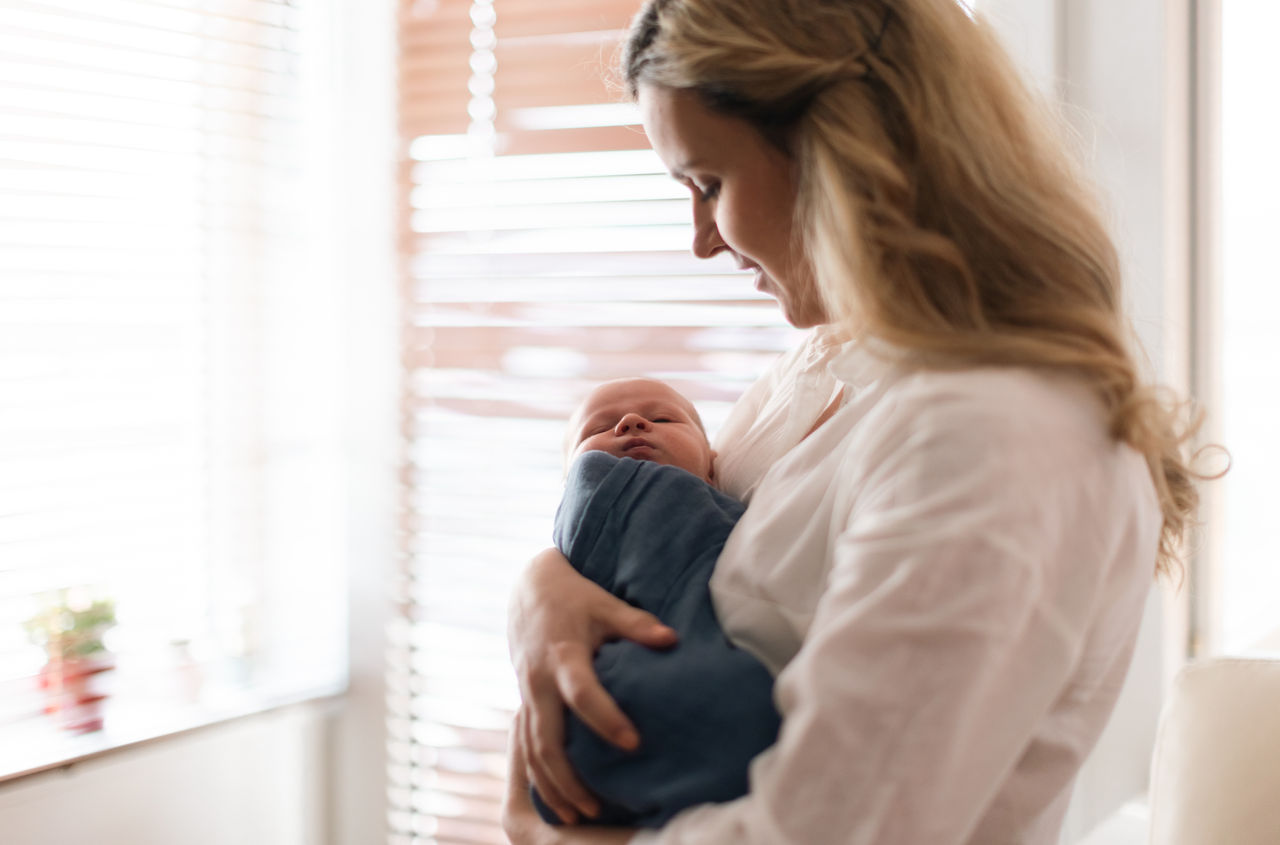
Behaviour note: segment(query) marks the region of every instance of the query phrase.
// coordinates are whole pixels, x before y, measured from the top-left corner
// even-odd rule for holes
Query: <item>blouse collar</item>
[[[848,332],[829,325],[814,328],[806,355],[806,368],[823,365],[834,378],[858,391],[877,381],[904,359],[905,354],[903,350],[877,338],[850,339]]]

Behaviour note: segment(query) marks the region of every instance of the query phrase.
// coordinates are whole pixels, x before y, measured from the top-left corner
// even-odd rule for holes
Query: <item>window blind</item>
[[[150,702],[199,693],[172,678],[199,663],[236,681],[271,680],[250,662],[285,640],[312,640],[297,665],[319,663],[334,678],[333,638],[324,624],[297,632],[298,607],[276,606],[309,542],[286,539],[299,523],[297,507],[327,505],[306,488],[324,489],[330,436],[309,371],[324,357],[296,360],[301,331],[289,328],[293,309],[323,300],[314,256],[306,61],[302,51],[315,15],[286,0],[0,0],[0,724],[39,713],[40,700],[33,681],[45,656],[27,641],[21,624],[61,589],[73,602],[98,597],[115,601],[119,624],[106,643],[118,657],[114,701]],[[326,569],[320,554],[314,588],[303,583],[300,593],[327,614],[337,596],[322,591]]]
[[[402,579],[397,589],[398,615],[389,628],[388,712],[391,843],[498,843],[507,729],[518,700],[505,643],[505,608],[513,577],[532,554],[547,545],[561,487],[563,427],[578,398],[601,379],[638,375],[664,378],[692,397],[713,430],[742,390],[794,336],[771,301],[762,299],[729,260],[697,261],[690,255],[689,197],[648,149],[635,112],[606,81],[616,47],[637,5],[633,0],[402,0],[400,11],[400,222],[403,355]]]

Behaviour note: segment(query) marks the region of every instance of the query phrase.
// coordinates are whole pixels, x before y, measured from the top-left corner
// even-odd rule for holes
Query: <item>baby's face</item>
[[[679,467],[709,482],[714,482],[714,453],[689,401],[665,383],[647,379],[625,379],[605,383],[594,389],[578,409],[571,422],[572,455],[576,457],[588,451],[602,451],[618,457],[626,457]]]

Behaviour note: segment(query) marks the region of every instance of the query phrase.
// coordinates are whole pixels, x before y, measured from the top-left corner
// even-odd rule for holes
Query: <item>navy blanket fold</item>
[[[625,753],[602,740],[570,713],[566,720],[567,754],[580,778],[601,799],[602,813],[592,823],[657,828],[679,811],[694,804],[732,800],[746,793],[748,762],[776,740],[780,721],[772,700],[773,677],[756,658],[730,644],[719,626],[711,601],[709,579],[722,546],[745,507],[685,470],[591,451],[581,456],[572,466],[555,525],[555,543],[577,570],[615,595],[655,615],[679,633],[679,644],[668,650],[652,650],[623,640],[603,645],[595,657],[595,668],[603,685],[637,727],[642,741],[639,750]],[[545,821],[559,823],[534,790],[534,804]]]

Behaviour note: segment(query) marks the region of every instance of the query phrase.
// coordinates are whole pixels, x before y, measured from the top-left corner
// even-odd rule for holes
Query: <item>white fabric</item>
[[[829,363],[842,349],[838,336],[827,327],[819,327],[808,333],[804,342],[777,359],[772,367],[743,394],[716,435],[718,457],[716,461],[717,487],[744,502],[749,502],[757,484],[768,469],[780,460],[810,429],[819,413],[830,403],[838,383],[829,370]]]
[[[640,833],[636,843],[942,845],[1056,842],[1072,779],[1103,727],[1126,673],[1155,563],[1161,515],[1142,457],[1109,441],[1099,406],[1083,387],[1067,379],[1012,368],[912,374],[853,344],[839,345],[820,333],[780,362],[744,399],[721,434],[727,488],[752,500],[720,557],[712,584],[718,612],[729,636],[779,673],[775,696],[785,720],[779,742],[752,763],[750,795],[729,804],[691,808],[658,832]],[[840,385],[847,386],[843,408],[813,434],[797,444]],[[762,460],[736,452],[764,448]],[[751,463],[764,474],[752,480]]]
[[[1152,765],[1150,799],[1150,845],[1275,845],[1280,842],[1280,765],[1280,659],[1211,658],[1185,666],[1176,679],[1162,715]]]

